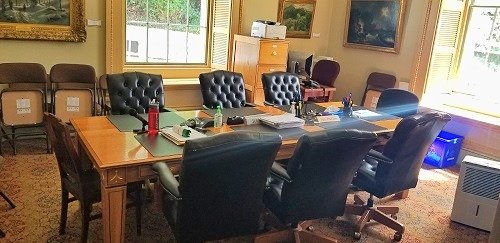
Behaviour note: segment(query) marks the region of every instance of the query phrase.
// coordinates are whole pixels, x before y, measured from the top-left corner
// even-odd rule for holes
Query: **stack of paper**
[[[159,133],[177,145],[184,145],[184,143],[188,140],[199,138],[206,137],[206,135],[186,126],[187,127],[182,127],[183,129],[187,129],[191,131],[189,137],[183,137],[181,134],[174,132],[172,127],[163,129]]]
[[[287,113],[284,114],[275,116],[268,116],[260,118],[261,122],[277,129],[300,127],[304,126],[305,122],[305,121],[301,119],[296,117],[293,114]]]

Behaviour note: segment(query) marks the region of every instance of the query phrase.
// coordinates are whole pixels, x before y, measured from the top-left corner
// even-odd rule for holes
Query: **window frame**
[[[206,25],[207,25],[206,30],[206,38],[205,43],[206,47],[204,55],[205,61],[204,63],[179,63],[171,62],[173,63],[161,62],[151,62],[147,61],[150,57],[146,56],[146,62],[127,62],[126,57],[126,50],[124,51],[125,59],[125,64],[123,65],[132,66],[152,65],[157,66],[188,66],[199,67],[197,66],[205,67],[209,67],[210,65],[211,49],[212,45],[212,40],[211,36],[213,28],[212,24],[214,15],[213,8],[215,1],[211,0],[207,0],[207,9],[206,18],[207,16]],[[126,15],[126,8],[125,11],[125,39],[127,33],[126,22],[127,24]],[[186,23],[186,28],[193,26]],[[146,26],[153,22],[145,22]],[[126,7],[126,1],[128,0],[124,0],[125,9]],[[149,48],[149,44],[146,47],[147,50]],[[146,30],[149,31],[149,28]],[[167,44],[169,40],[168,39]],[[148,53],[148,51],[145,52]]]
[[[475,7],[482,8],[497,8],[500,12],[500,5],[496,6],[491,5],[485,6],[487,5],[474,5],[474,0],[469,0],[465,3],[464,12],[464,17],[461,22],[461,27],[458,38],[459,38],[458,43],[458,47],[456,53],[456,57],[454,61],[454,64],[452,68],[451,74],[454,78],[452,80],[453,84],[450,88],[450,93],[457,93],[466,95],[477,96],[477,94],[463,90],[463,87],[457,87],[460,85],[456,85],[464,81],[459,79],[460,74],[460,70],[464,54],[464,48],[466,41],[468,28],[471,21],[473,8]]]
[[[432,79],[431,75],[433,68],[438,68],[438,66],[433,66],[433,58],[436,53],[441,53],[434,47],[446,47],[446,45],[440,46],[437,41],[440,36],[439,33],[440,26],[439,22],[443,10],[452,10],[445,4],[446,0],[438,1],[439,5],[435,11],[435,16],[436,22],[430,40],[426,40],[426,33],[428,24],[427,20],[435,18],[429,13],[433,8],[432,1],[428,6],[428,13],[426,16],[426,22],[424,28],[423,37],[421,43],[421,52],[418,57],[416,64],[417,68],[422,64],[427,66],[423,71],[416,69],[411,85],[414,91],[421,94],[423,103],[440,103],[445,106],[451,107],[486,115],[498,119],[500,115],[487,100],[478,100],[476,95],[468,95],[461,92],[455,88],[457,83],[461,81],[458,79],[459,71],[459,64],[461,59],[466,36],[466,32],[470,17],[470,12],[473,0],[463,0],[463,5],[461,11],[461,17],[458,23],[455,47],[454,51],[448,52],[453,54],[446,80],[437,79]],[[424,49],[429,51],[429,56],[422,60]]]
[[[208,13],[208,25],[207,29],[208,37],[208,41],[206,51],[206,63],[204,64],[128,64],[126,62],[126,35],[125,31],[126,27],[126,2],[123,0],[106,0],[106,38],[105,59],[106,73],[116,73],[136,71],[150,73],[161,74],[164,79],[169,79],[176,80],[197,78],[200,73],[209,72],[216,68],[220,68],[220,66],[213,62],[212,58],[213,54],[213,36],[214,14],[215,4],[217,0],[209,0]],[[229,37],[227,56],[227,67],[231,67],[232,40],[233,34],[237,33],[241,18],[239,18],[238,7],[241,7],[242,0],[230,0],[231,4],[228,33]]]

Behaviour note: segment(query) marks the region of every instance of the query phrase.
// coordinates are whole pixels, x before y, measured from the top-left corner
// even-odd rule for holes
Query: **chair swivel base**
[[[356,224],[356,228],[353,236],[356,240],[361,238],[361,231],[369,220],[374,220],[396,231],[394,235],[394,240],[399,242],[402,238],[402,235],[405,229],[404,225],[395,220],[397,219],[396,215],[399,211],[398,207],[391,206],[387,206],[373,207],[373,197],[371,194],[369,200],[365,203],[358,195],[354,195],[354,204],[350,204],[346,205],[345,214],[352,214],[356,215],[361,216],[358,220]]]
[[[304,242],[327,243],[335,243],[338,241],[326,236],[320,235],[315,233],[313,227],[311,226],[309,221],[305,221],[300,224],[294,229],[283,230],[277,231],[271,231],[271,232],[259,235],[254,238],[254,243],[258,243],[293,242],[297,243]]]
[[[283,224],[275,215],[268,211],[263,216],[263,220],[266,224],[273,228],[273,231],[256,236],[253,243],[284,242],[305,242],[326,243],[337,242],[337,240],[321,235],[314,233],[314,229],[310,220],[301,222],[296,224],[296,227],[292,228]]]

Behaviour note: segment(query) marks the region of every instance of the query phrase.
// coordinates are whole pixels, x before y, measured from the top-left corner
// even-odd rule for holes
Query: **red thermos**
[[[159,103],[153,100],[149,105],[148,116],[148,134],[150,135],[154,135],[158,134],[159,128]]]

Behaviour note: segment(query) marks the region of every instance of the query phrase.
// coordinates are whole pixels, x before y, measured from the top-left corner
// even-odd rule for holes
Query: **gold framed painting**
[[[406,5],[406,0],[348,0],[347,14],[344,38],[344,47],[359,48],[394,53],[399,53],[401,44],[404,16]]]
[[[13,39],[48,40],[83,42],[86,40],[86,35],[84,13],[84,0],[0,0],[0,38]]]
[[[316,0],[280,0],[279,4],[278,13],[278,22],[288,27],[287,28],[286,37],[295,38],[311,38],[311,32],[314,18],[314,14],[315,10]]]

